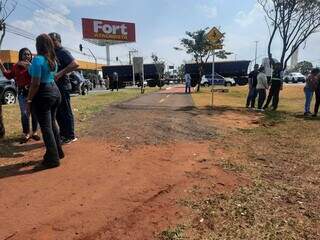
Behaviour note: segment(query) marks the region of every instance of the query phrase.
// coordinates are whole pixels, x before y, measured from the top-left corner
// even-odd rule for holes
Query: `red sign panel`
[[[84,39],[99,40],[103,40],[115,42],[135,42],[135,24],[133,23],[122,22],[103,20],[92,19],[82,18],[82,22],[83,36]]]

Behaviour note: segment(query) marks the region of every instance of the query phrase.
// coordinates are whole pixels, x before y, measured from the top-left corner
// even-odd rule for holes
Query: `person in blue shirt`
[[[50,37],[46,34],[41,34],[36,39],[37,56],[33,59],[30,67],[29,68],[29,72],[31,76],[31,83],[27,100],[29,113],[32,110],[35,114],[38,120],[42,133],[46,149],[46,152],[40,165],[40,167],[51,168],[60,166],[60,161],[64,156],[61,146],[59,130],[56,121],[56,113],[61,101],[61,96],[58,88],[55,83],[55,75],[57,71],[57,64],[55,60],[56,56],[55,55],[53,43]]]

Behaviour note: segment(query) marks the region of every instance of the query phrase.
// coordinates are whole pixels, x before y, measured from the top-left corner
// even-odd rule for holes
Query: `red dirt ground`
[[[34,164],[42,159],[43,149],[31,146],[14,158],[6,156],[0,157],[0,240],[67,240],[71,239],[90,240],[148,240],[156,238],[158,233],[169,227],[193,218],[187,207],[178,202],[190,196],[195,186],[200,186],[205,195],[214,193],[231,191],[238,186],[247,183],[244,177],[233,175],[219,168],[217,164],[223,153],[211,127],[204,125],[208,117],[206,112],[202,123],[200,111],[194,110],[187,111],[141,110],[124,110],[116,108],[107,108],[91,125],[100,127],[86,137],[82,137],[78,142],[65,146],[66,157],[59,168],[37,172],[32,170]],[[128,118],[133,119],[131,124],[122,123]],[[102,126],[107,120],[108,126]]]
[[[216,167],[214,161],[210,155],[208,143],[183,143],[171,145],[153,146],[139,146],[135,150],[131,150],[122,145],[116,145],[94,139],[81,139],[81,141],[66,147],[66,159],[64,159],[60,168],[29,174],[30,167],[21,168],[16,176],[6,176],[0,180],[0,201],[1,205],[0,216],[0,239],[109,239],[152,239],[157,232],[172,224],[176,224],[188,212],[177,203],[193,185],[204,180],[208,181],[212,184],[217,183],[224,188],[215,190],[226,191],[234,188],[240,182],[238,178],[227,173]],[[36,159],[41,159],[41,150],[35,150],[24,158],[32,156]]]

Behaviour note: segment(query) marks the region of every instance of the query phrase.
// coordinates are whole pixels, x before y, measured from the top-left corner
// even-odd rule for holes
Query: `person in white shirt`
[[[263,107],[264,102],[266,98],[266,92],[268,89],[269,88],[268,81],[267,77],[264,71],[265,71],[265,69],[262,65],[259,69],[259,73],[257,77],[257,87],[256,87],[258,94],[258,110],[260,111],[264,111],[262,107]]]
[[[186,73],[184,78],[185,80],[185,93],[189,93],[190,95],[191,91],[191,77],[189,73]]]

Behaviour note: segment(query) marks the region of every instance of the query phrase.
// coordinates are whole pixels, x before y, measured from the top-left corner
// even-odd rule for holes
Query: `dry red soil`
[[[219,168],[217,162],[223,153],[215,136],[215,129],[203,124],[197,110],[183,111],[167,111],[155,109],[147,111],[134,109],[126,110],[111,106],[92,121],[92,129],[83,135],[78,142],[65,146],[66,157],[59,168],[37,172],[33,171],[34,164],[41,159],[44,149],[40,146],[31,143],[16,158],[0,156],[0,240],[43,240],[79,239],[86,240],[96,239],[111,240],[146,240],[155,239],[158,233],[169,227],[193,218],[192,213],[179,202],[189,196],[194,186],[199,186],[210,194],[229,191],[247,182],[244,177],[233,175]],[[122,122],[128,118],[132,119],[131,124]],[[203,121],[207,122],[208,115],[204,114]],[[106,120],[108,124],[103,125]]]

